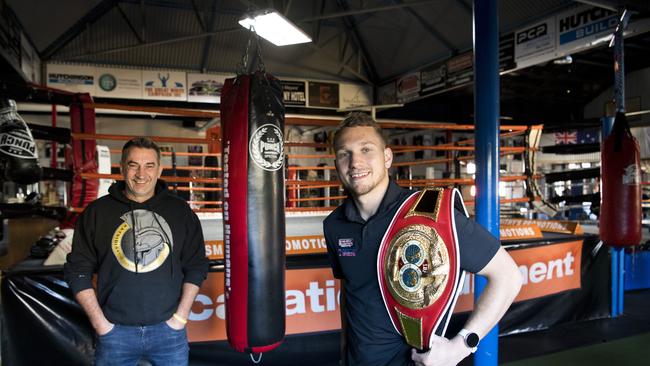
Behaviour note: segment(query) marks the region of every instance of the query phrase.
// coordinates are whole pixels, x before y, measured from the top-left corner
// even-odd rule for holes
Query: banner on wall
[[[132,99],[141,99],[143,87],[142,80],[142,70],[110,68],[105,68],[97,67],[95,71],[96,86],[93,95],[100,97],[106,97]]]
[[[309,82],[309,102],[308,107],[327,108],[339,109],[339,84],[337,83]]]
[[[333,279],[331,270],[327,268],[286,270],[286,334],[306,333],[340,329],[341,325],[340,320],[339,303],[340,282]],[[225,317],[224,272],[212,272],[204,282],[199,293],[196,298],[188,318],[188,337],[190,342],[200,342],[226,339]]]
[[[447,86],[446,82],[447,78],[447,66],[446,62],[442,62],[422,69],[421,72],[421,89],[420,94],[422,95],[431,94],[440,91],[444,90]]]
[[[161,100],[172,100],[185,101],[187,100],[186,77],[186,73],[182,72],[164,71],[148,71],[142,71],[143,88],[142,95],[142,99]]]
[[[559,54],[566,54],[591,46],[593,42],[605,37],[609,37],[613,33],[618,21],[618,14],[612,11],[598,7],[581,6],[566,12],[561,13],[556,16],[557,30],[557,50]]]
[[[372,91],[372,87],[363,85],[350,84],[346,84],[342,83],[340,86],[340,108],[344,109],[365,106],[369,106],[373,104]]]
[[[287,236],[285,240],[285,247],[287,256],[314,254],[323,254],[327,253],[327,249],[325,239],[323,235],[306,235],[304,236]],[[211,260],[224,260],[224,247],[223,240],[207,240],[204,242],[205,246],[206,257]]]
[[[415,99],[417,97],[420,90],[420,72],[415,72],[403,76],[397,80],[395,84],[397,101],[400,103],[405,103]]]
[[[545,59],[552,58],[556,50],[555,33],[555,18],[553,17],[521,29],[515,32],[515,62],[520,67],[530,66],[538,63],[540,59]]]
[[[220,103],[221,95],[221,91],[225,82],[225,79],[233,77],[236,75],[225,75],[207,74],[187,73],[187,80],[188,91],[187,102]]]
[[[525,279],[522,292],[501,320],[499,330],[501,335],[543,329],[564,323],[608,317],[611,294],[609,286],[610,264],[606,247],[597,245],[599,239],[594,236],[581,240],[509,250]],[[29,267],[4,271],[0,285],[3,305],[0,309],[4,320],[2,336],[2,355],[3,363],[14,365],[62,364],[92,364],[95,334],[82,309],[77,305],[64,281],[61,269]],[[294,268],[290,265],[286,273],[286,315],[287,333],[295,335],[292,342],[286,342],[273,356],[278,362],[273,364],[288,364],[297,358],[309,357],[317,347],[324,352],[337,354],[339,347],[338,337],[335,342],[326,342],[340,327],[339,282],[333,279],[331,269],[327,267],[311,268]],[[224,272],[211,272],[204,282],[192,307],[187,328],[193,354],[205,345],[212,351],[203,354],[204,358],[223,365],[240,365],[243,357],[225,344]],[[467,278],[450,325],[463,326],[473,302],[472,296],[473,278]],[[34,352],[33,344],[38,344],[39,352]],[[299,267],[306,264],[296,262]]]
[[[523,279],[523,287],[514,302],[519,302],[548,296],[572,290],[578,290],[582,287],[581,277],[583,240],[567,242],[522,249],[508,250],[516,263]],[[290,270],[286,272],[287,280],[287,334],[333,330],[340,326],[339,303],[333,300],[334,290],[338,294],[340,286],[328,267],[308,270]],[[210,277],[205,282],[200,291],[189,318],[188,329],[191,341],[220,340],[225,338],[225,332],[223,288],[223,273],[210,273]],[[472,311],[474,302],[474,275],[467,275],[453,313]],[[300,322],[292,321],[295,314],[301,314]],[[296,327],[300,323],[305,323],[299,332]],[[287,237],[287,247],[291,246]],[[321,244],[325,246],[324,237]],[[300,252],[293,254],[306,254]]]
[[[279,80],[282,86],[283,92],[283,102],[285,106],[293,106],[302,107],[306,106],[307,97],[305,81],[295,81]]]
[[[447,75],[447,83],[449,87],[464,85],[473,81],[473,52],[470,51],[454,57],[447,61],[446,65]]]
[[[618,19],[618,14],[610,10],[583,5],[561,13],[515,31],[515,61],[518,69],[549,61],[596,45],[600,42],[607,41],[615,29]]]
[[[48,64],[46,73],[47,75],[47,86],[50,87],[76,93],[86,93],[93,94],[95,90],[95,67],[78,65],[56,64]]]

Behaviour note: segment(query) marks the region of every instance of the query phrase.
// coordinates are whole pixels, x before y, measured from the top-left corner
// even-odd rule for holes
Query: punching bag
[[[274,349],[282,342],[285,330],[285,299],[284,270],[285,266],[284,157],[283,133],[284,129],[284,108],[282,100],[282,89],[279,81],[267,73],[259,71],[253,74],[245,74],[227,80],[222,90],[221,109],[224,197],[223,217],[225,252],[225,282],[226,324],[228,340],[231,346],[240,352],[259,353]]]
[[[15,182],[19,184],[30,184],[35,183],[41,180],[42,171],[38,161],[38,154],[35,142],[30,130],[26,123],[18,113],[15,101],[0,96],[0,179],[4,179]]]
[[[604,140],[601,152],[601,177],[602,181],[601,204],[601,211],[599,227],[600,236],[604,243],[611,246],[634,246],[639,244],[641,239],[641,221],[642,215],[641,204],[640,167],[640,151],[638,143],[631,133],[624,113],[618,112],[616,117],[612,131],[608,137]]]

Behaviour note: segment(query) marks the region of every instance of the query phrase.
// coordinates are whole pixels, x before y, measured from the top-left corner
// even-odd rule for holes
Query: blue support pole
[[[499,199],[498,190],[499,156],[499,99],[498,28],[498,0],[474,0],[474,43],[475,113],[476,119],[475,123],[476,185],[476,220],[496,237],[499,238]],[[478,349],[474,356],[474,366],[496,366],[498,362],[498,324],[482,339]],[[480,296],[487,282],[486,278],[476,275],[475,280],[475,300]]]

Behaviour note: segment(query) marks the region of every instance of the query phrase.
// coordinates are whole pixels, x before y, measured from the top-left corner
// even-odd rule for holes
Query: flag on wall
[[[591,144],[599,142],[599,135],[598,130],[594,129],[586,129],[582,130],[570,130],[562,131],[554,133],[554,140],[556,145],[581,144]]]
[[[579,144],[583,144],[598,143],[599,141],[599,134],[597,130],[593,129],[589,129],[587,130],[579,130],[577,133],[577,143]]]
[[[557,145],[576,144],[578,139],[577,132],[575,131],[561,131],[563,132],[558,132],[554,133],[555,144]]]

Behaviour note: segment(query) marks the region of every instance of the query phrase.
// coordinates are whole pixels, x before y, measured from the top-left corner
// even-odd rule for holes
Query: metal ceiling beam
[[[429,3],[434,2],[438,2],[441,0],[424,0],[420,1],[414,1],[407,4],[382,6],[371,8],[352,10],[348,10],[341,12],[339,12],[311,17],[304,18],[297,21],[298,22],[310,22],[318,20],[344,17],[368,13],[373,13],[398,9],[405,7],[411,7],[429,4]]]
[[[320,33],[322,20],[318,20],[316,24],[316,28],[314,34],[314,42],[317,43],[318,43],[320,37]],[[319,14],[323,14],[326,3],[325,0],[321,0],[321,5]]]
[[[346,27],[351,34],[353,38],[352,38],[360,52],[367,69],[370,75],[370,79],[374,82],[371,83],[374,85],[378,78],[377,72],[375,67],[372,61],[368,50],[364,41],[360,35],[356,26],[356,22],[352,15],[343,17],[343,21]],[[337,4],[346,11],[350,9],[347,0],[337,0]]]
[[[292,4],[292,0],[288,0],[284,10],[283,13],[285,17],[288,15],[290,8]]]
[[[205,33],[194,35],[179,37],[169,39],[160,41],[145,43],[137,45],[127,46],[114,48],[100,51],[70,56],[66,57],[66,60],[73,60],[93,56],[129,51],[131,50],[161,45],[186,41],[207,37],[221,33],[228,33],[242,31],[246,31],[246,29],[239,27],[232,28],[227,28]]]
[[[140,0],[140,8],[141,22],[142,38],[145,43],[146,41],[146,21],[145,4],[145,0]]]
[[[614,1],[602,0],[573,0],[576,2],[594,6],[597,7],[609,10],[616,12],[618,12],[622,7],[621,5]]]
[[[40,56],[41,60],[48,61],[51,57],[62,49],[73,40],[87,28],[87,26],[95,22],[115,7],[117,0],[103,0],[62,34],[54,41],[44,49]]]
[[[143,43],[144,41],[141,37],[139,33],[138,33],[128,17],[122,8],[118,3],[116,6],[123,19],[124,19],[131,31],[137,39],[139,43]]]
[[[334,63],[338,65],[364,82],[370,85],[374,85],[373,82],[364,75],[353,68],[341,62],[335,58],[331,56],[318,46],[312,43],[308,43],[307,45],[322,55],[329,61]]]
[[[205,32],[210,31],[208,30],[206,25],[196,4],[196,0],[191,0],[191,3],[193,11],[196,17],[200,27],[201,31]]]
[[[405,7],[403,10],[405,11],[415,18],[422,27],[432,36],[438,41],[447,47],[447,49],[453,52],[457,51],[451,42],[445,37],[436,29],[427,22],[426,19],[410,7]],[[403,0],[394,0],[399,4],[408,5],[403,2]]]
[[[207,70],[208,59],[211,47],[215,35],[210,35],[205,39],[203,47],[201,66],[200,69],[202,73],[205,73]],[[217,9],[218,7],[218,0],[214,0],[212,6],[212,14],[208,31],[213,32],[215,29],[217,23],[218,13]]]

